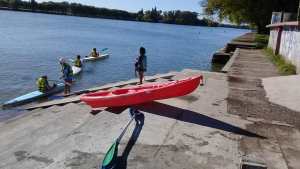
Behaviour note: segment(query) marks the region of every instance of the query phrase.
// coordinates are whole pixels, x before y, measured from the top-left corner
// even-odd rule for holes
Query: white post
[[[300,0],[299,1],[298,14],[297,18],[298,24],[298,29],[300,29]]]

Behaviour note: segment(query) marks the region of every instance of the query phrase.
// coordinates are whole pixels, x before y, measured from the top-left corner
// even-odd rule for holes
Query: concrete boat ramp
[[[139,116],[139,123],[133,123],[120,144],[119,155],[119,168],[139,168],[143,169],[162,168],[176,169],[189,168],[199,168],[228,169],[239,168],[240,160],[242,155],[238,148],[241,136],[260,137],[244,129],[250,122],[239,118],[238,116],[227,114],[227,105],[226,98],[228,94],[228,88],[225,74],[213,73],[190,70],[185,70],[181,72],[175,72],[170,79],[178,79],[189,76],[203,74],[205,78],[205,85],[200,87],[192,94],[184,97],[149,103],[137,107],[145,116]],[[130,119],[128,108],[112,109],[106,109],[93,115],[89,106],[77,101],[58,106],[54,104],[43,109],[39,108],[33,109],[22,116],[1,123],[0,130],[0,168],[7,169],[38,169],[42,168],[53,169],[63,168],[80,169],[96,168],[101,163],[105,153],[116,137],[120,134],[122,126]],[[154,81],[168,81],[168,78],[158,78]]]
[[[283,122],[251,117],[247,118],[234,113],[227,113],[230,107],[227,100],[230,90],[227,74],[207,72],[192,70],[184,70],[180,72],[172,72],[168,74],[147,78],[148,82],[164,82],[201,74],[205,77],[204,86],[200,86],[196,91],[187,96],[144,104],[134,107],[144,113],[136,117],[136,121],[132,124],[119,145],[118,168],[149,169],[157,168],[166,169],[239,169],[251,166],[255,169],[264,169],[268,167],[274,169],[294,169],[299,168],[297,157],[300,144],[282,147],[284,140],[280,142],[272,137],[268,138],[270,134],[263,130],[259,130],[252,126],[261,125],[268,125],[279,126],[291,129],[294,143],[299,140],[300,134],[293,126]],[[26,107],[29,111],[18,117],[0,123],[0,169],[88,169],[96,168],[100,165],[107,150],[120,133],[122,128],[130,119],[129,109],[125,107],[116,109],[108,108],[94,112],[86,105],[78,100],[79,95],[74,95],[61,100],[53,101]],[[136,84],[136,80],[127,81],[92,89],[93,90],[120,88]],[[257,147],[253,146],[253,152],[249,147],[264,142],[263,152],[259,153]],[[287,131],[283,130],[282,139]],[[248,146],[242,146],[248,142]]]

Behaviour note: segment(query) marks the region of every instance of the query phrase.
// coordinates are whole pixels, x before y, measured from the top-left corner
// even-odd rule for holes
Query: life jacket
[[[38,88],[39,91],[44,93],[45,91],[46,93],[47,87],[47,83],[46,79],[45,79],[41,77],[40,77],[37,82]]]
[[[81,67],[82,65],[81,60],[80,59],[76,59],[75,62],[74,66],[75,65],[77,67]]]

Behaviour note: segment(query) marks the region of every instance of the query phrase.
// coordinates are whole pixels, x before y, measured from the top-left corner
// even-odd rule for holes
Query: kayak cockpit
[[[117,90],[110,92],[115,95],[120,95],[129,93],[129,90],[127,89],[121,89]]]

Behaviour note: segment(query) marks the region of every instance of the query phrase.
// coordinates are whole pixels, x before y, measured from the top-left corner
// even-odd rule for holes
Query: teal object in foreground
[[[58,83],[56,87],[45,93],[43,93],[39,91],[35,91],[21,96],[13,99],[6,102],[1,106],[5,107],[11,107],[20,105],[31,102],[35,101],[41,98],[47,97],[60,92],[64,90],[64,84],[62,83]]]
[[[99,167],[99,169],[116,169],[116,163],[118,152],[118,146],[127,129],[135,117],[136,115],[136,113],[135,112],[132,116],[131,120],[127,123],[122,132],[120,135],[110,147],[106,153],[102,163],[102,166]]]

